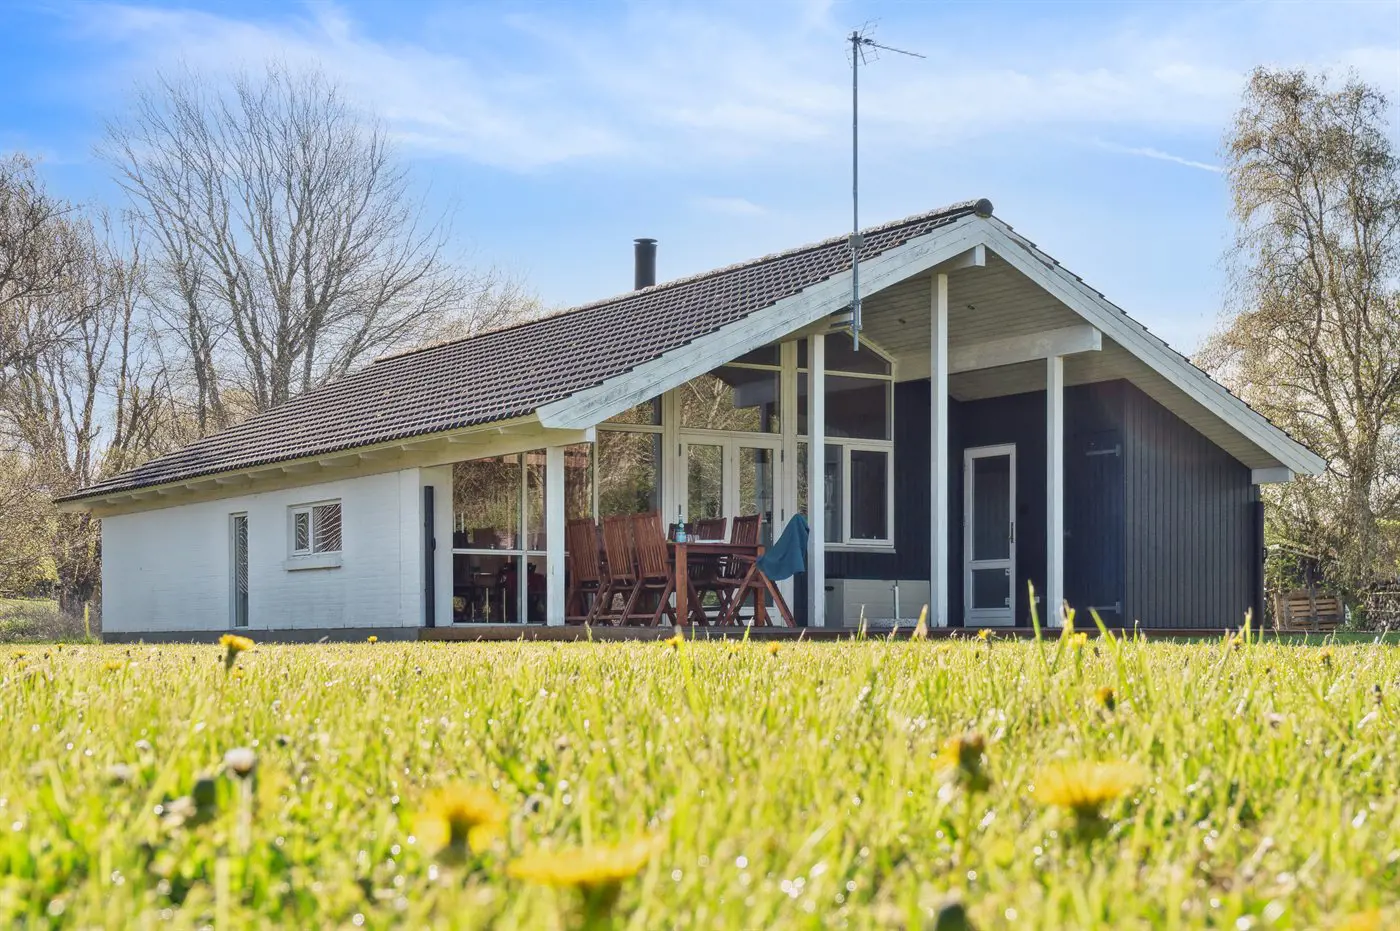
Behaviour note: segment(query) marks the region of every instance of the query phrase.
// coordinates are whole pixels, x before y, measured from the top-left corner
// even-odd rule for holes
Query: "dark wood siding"
[[[1122,605],[1122,612],[1103,611],[1107,623],[1158,627],[1235,627],[1257,597],[1261,566],[1257,525],[1258,497],[1248,469],[1130,383],[1116,381],[1066,388],[1066,596],[1075,607]],[[1016,623],[1029,624],[1028,581],[1043,595],[1046,563],[1045,392],[1037,392],[949,405],[950,620],[961,626],[963,614],[963,452],[968,448],[1014,442],[1017,448]],[[828,552],[827,578],[928,579],[929,550],[929,382],[925,380],[896,385],[895,454],[895,550],[879,552]],[[799,579],[796,601],[805,615],[805,579]],[[1117,454],[1089,456],[1116,448]]]
[[[1125,538],[1127,619],[1152,627],[1237,627],[1255,599],[1260,554],[1255,540],[1257,490],[1246,467],[1133,385],[1125,385]]]

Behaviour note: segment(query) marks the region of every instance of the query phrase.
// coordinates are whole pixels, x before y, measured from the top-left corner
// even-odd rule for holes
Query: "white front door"
[[[758,514],[762,517],[760,541],[770,545],[779,518],[778,503],[781,499],[780,474],[780,439],[765,437],[682,433],[683,520],[690,522],[710,518],[732,518],[736,516]]]
[[[1012,626],[1015,618],[1015,514],[1016,453],[1014,444],[966,449],[964,456],[964,620],[966,626]]]

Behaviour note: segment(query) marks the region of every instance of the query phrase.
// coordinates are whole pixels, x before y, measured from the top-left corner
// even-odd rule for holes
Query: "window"
[[[231,514],[231,600],[232,626],[236,628],[245,628],[249,626],[249,573],[248,550],[248,518],[246,513]]]
[[[825,440],[823,481],[825,538],[829,544],[856,546],[890,546],[893,541],[893,365],[866,343],[857,352],[849,340],[837,337],[825,340]],[[808,404],[807,340],[798,342],[798,435],[804,439],[809,435]],[[799,509],[808,514],[807,442],[799,442]]]
[[[725,365],[689,381],[678,390],[680,421],[681,428],[764,433],[778,433],[780,428],[781,371],[776,368],[763,368],[746,365]]]
[[[455,463],[453,467],[453,518],[452,531],[453,591],[452,614],[454,623],[543,623],[546,605],[546,528],[544,523],[547,451],[535,450],[524,453]],[[565,515],[581,505],[573,500],[582,494],[577,486],[581,476],[585,481],[589,471],[587,447],[575,446],[565,448]]]
[[[339,553],[342,547],[342,525],[341,502],[335,501],[290,508],[291,532],[290,555],[294,557]]]
[[[598,429],[596,446],[597,464],[596,473],[599,517],[661,510],[661,449],[662,437],[659,432],[638,432]]]

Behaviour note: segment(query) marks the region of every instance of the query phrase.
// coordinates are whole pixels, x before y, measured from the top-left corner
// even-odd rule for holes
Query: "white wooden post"
[[[546,448],[545,503],[546,556],[546,623],[551,626],[559,626],[565,623],[566,606],[565,503],[565,446],[551,446]]]
[[[1046,594],[1042,616],[1049,624],[1058,626],[1061,621],[1061,610],[1064,598],[1064,405],[1063,401],[1064,381],[1063,356],[1055,355],[1047,359],[1047,571]]]
[[[931,419],[930,503],[931,555],[930,578],[930,613],[933,626],[949,626],[949,514],[948,491],[949,469],[948,426],[948,275],[936,274],[932,281],[930,363]]]
[[[826,627],[825,526],[825,456],[825,369],[824,334],[814,334],[808,340],[808,484],[809,562],[807,568],[808,590],[808,624],[813,627]]]

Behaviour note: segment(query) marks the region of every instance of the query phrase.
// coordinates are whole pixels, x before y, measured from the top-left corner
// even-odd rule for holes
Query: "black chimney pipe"
[[[654,285],[656,281],[656,260],[657,240],[652,238],[636,238],[634,248],[635,259],[634,266],[634,289],[639,290]]]

